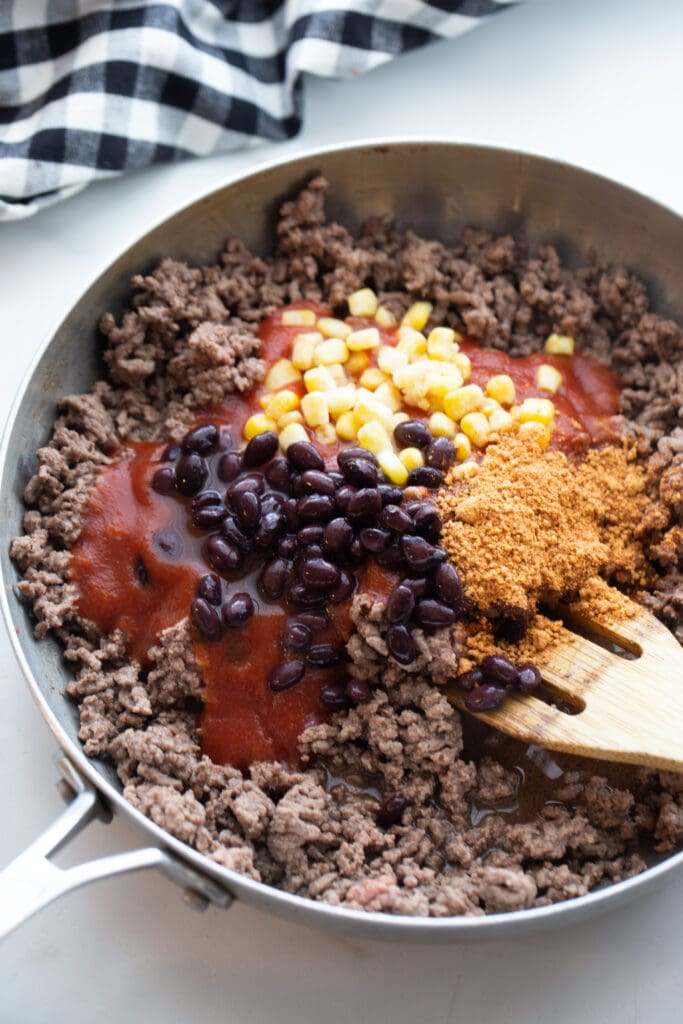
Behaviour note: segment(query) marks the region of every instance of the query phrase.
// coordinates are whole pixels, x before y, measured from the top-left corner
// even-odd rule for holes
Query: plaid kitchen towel
[[[80,190],[93,180],[150,164],[225,151],[258,140],[281,140],[295,135],[300,128],[300,79],[303,72],[330,77],[357,76],[402,53],[441,38],[452,38],[511,3],[506,0],[270,0],[0,0],[0,220],[15,220]]]

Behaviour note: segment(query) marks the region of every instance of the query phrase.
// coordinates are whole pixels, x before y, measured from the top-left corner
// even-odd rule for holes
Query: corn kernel
[[[392,415],[391,420],[391,426],[392,432],[401,423],[409,421],[410,417],[407,413],[403,412],[397,412]]]
[[[349,352],[345,342],[339,338],[328,338],[316,346],[313,356],[315,365],[329,365],[339,363],[344,363],[348,360]]]
[[[337,387],[325,393],[325,397],[330,415],[336,419],[344,413],[349,411],[353,408],[356,398],[356,390],[351,383],[348,385]]]
[[[317,328],[326,338],[338,338],[345,339],[352,330],[351,326],[339,319],[330,317],[322,317],[317,320]]]
[[[551,423],[554,418],[555,411],[553,403],[549,399],[539,398],[529,398],[524,400],[519,408],[519,419],[521,423],[532,421],[539,422],[546,425]]]
[[[269,391],[277,391],[290,384],[301,380],[301,374],[298,368],[294,366],[293,362],[285,358],[276,361],[267,373],[264,383],[266,387]]]
[[[349,382],[343,365],[337,363],[327,366],[326,368],[329,372],[336,386],[344,386]]]
[[[514,382],[510,376],[506,374],[501,374],[490,377],[486,385],[486,395],[503,405],[510,405],[514,403],[516,395]]]
[[[447,327],[437,327],[432,330],[429,335],[427,341],[427,351],[431,359],[451,361],[458,351],[458,346],[455,340],[455,331]]]
[[[452,360],[454,366],[460,371],[463,381],[469,380],[471,376],[471,361],[465,353],[459,352],[455,354]]]
[[[505,431],[511,429],[515,422],[511,414],[504,409],[500,408],[492,413],[488,418],[489,427],[491,431]]]
[[[272,395],[266,396],[267,402],[265,409],[266,414],[272,418],[279,421],[280,417],[298,408],[299,406],[299,396],[294,392],[288,389],[284,389]]]
[[[366,352],[360,351],[351,354],[345,366],[348,373],[358,377],[370,364],[370,359]]]
[[[318,332],[306,332],[297,335],[294,340],[292,347],[292,364],[298,370],[303,371],[309,369],[313,366],[313,356],[316,346],[323,341],[323,336]]]
[[[283,326],[313,326],[316,322],[316,315],[311,309],[285,309],[282,313],[281,321]]]
[[[349,312],[353,316],[364,317],[362,316],[374,317],[378,309],[378,300],[374,291],[369,288],[364,288],[354,292],[349,296],[348,301]]]
[[[428,424],[430,432],[436,437],[440,436],[454,438],[456,434],[456,423],[448,416],[441,412],[435,412],[430,416]]]
[[[398,329],[398,342],[396,347],[401,351],[405,351],[409,359],[417,355],[422,355],[427,353],[427,339],[420,331],[408,325],[402,324]]]
[[[551,438],[552,428],[537,421],[526,421],[521,424],[519,428],[519,436],[523,438],[535,440],[541,450],[545,450],[548,446]]]
[[[386,381],[386,375],[380,368],[370,366],[362,374],[359,380],[360,386],[369,390],[373,391]]]
[[[479,447],[483,447],[487,444],[490,431],[488,421],[484,414],[480,412],[473,411],[466,414],[462,419],[460,423],[461,431],[466,434],[473,443]]]
[[[298,409],[287,413],[277,419],[277,428],[280,433],[285,427],[291,423],[303,423],[304,421],[302,413]]]
[[[383,345],[378,349],[377,360],[379,368],[386,374],[392,375],[397,368],[408,365],[408,358],[405,352],[401,351],[394,346],[387,345]]]
[[[543,364],[538,367],[536,374],[536,384],[539,389],[554,393],[558,391],[563,381],[563,376],[555,367],[549,364]]]
[[[387,408],[384,404],[376,400],[371,392],[364,392],[364,389],[359,389],[356,393],[356,402],[353,412],[354,419],[358,429],[364,424],[374,422],[378,422],[388,429],[390,428],[392,411]]]
[[[368,350],[378,348],[380,344],[380,335],[377,327],[369,327],[351,331],[346,337],[346,342],[349,350],[354,352]]]
[[[301,399],[301,410],[307,424],[312,427],[317,427],[329,423],[329,410],[324,393],[320,392],[310,392]]]
[[[333,424],[328,423],[315,428],[315,434],[316,440],[323,445],[331,445],[336,443],[338,439],[337,432]]]
[[[376,322],[381,326],[388,327],[395,326],[397,321],[393,313],[386,307],[380,305],[377,310],[375,317]]]
[[[573,337],[551,333],[548,337],[545,343],[544,348],[547,353],[558,355],[572,355],[574,352],[574,341]]]
[[[432,311],[433,307],[431,303],[423,301],[418,301],[411,305],[402,318],[401,323],[402,326],[409,326],[420,332],[427,322]]]
[[[472,449],[470,438],[465,434],[460,432],[455,435],[454,444],[457,459],[461,462],[470,457]]]
[[[444,401],[444,411],[450,418],[457,421],[467,414],[479,409],[483,401],[483,393],[481,387],[475,384],[463,386],[454,390],[445,396]]]
[[[375,389],[374,396],[376,400],[386,406],[393,413],[400,411],[403,405],[400,392],[391,381],[384,381],[380,386]]]
[[[401,450],[398,457],[409,472],[417,468],[424,466],[425,462],[425,458],[423,453],[418,447],[408,447]]]
[[[299,423],[290,423],[279,433],[279,440],[281,448],[286,451],[291,444],[302,441],[308,441],[309,437],[305,427]]]
[[[339,438],[344,441],[352,441],[356,439],[357,435],[357,429],[353,414],[349,411],[342,414],[336,421],[336,430]]]
[[[451,471],[453,478],[459,480],[466,480],[476,475],[479,471],[479,463],[472,461],[459,464],[453,467]]]
[[[335,380],[328,367],[314,367],[304,372],[304,383],[308,392],[319,391],[325,392],[331,390],[337,386]]]
[[[253,437],[268,431],[275,431],[277,425],[275,420],[271,417],[264,414],[254,414],[245,422],[243,430],[243,435],[246,440],[250,440]]]
[[[482,401],[479,407],[479,411],[483,412],[488,417],[501,410],[501,404],[494,399],[485,397]]]
[[[357,432],[357,439],[360,446],[376,455],[385,450],[391,450],[391,443],[387,431],[381,423],[376,421],[363,423]]]
[[[404,486],[407,481],[409,472],[397,454],[390,448],[386,448],[376,453],[377,460],[381,469],[392,483],[399,486]]]

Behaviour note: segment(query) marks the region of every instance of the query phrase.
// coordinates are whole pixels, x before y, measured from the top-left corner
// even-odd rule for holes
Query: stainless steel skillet
[[[423,919],[342,910],[281,892],[216,865],[157,827],[124,800],[112,767],[85,758],[77,738],[77,711],[62,693],[69,675],[56,642],[33,640],[31,617],[12,592],[18,575],[8,556],[9,538],[21,531],[22,492],[32,470],[34,452],[48,437],[59,397],[86,390],[102,375],[95,327],[102,311],[123,309],[132,273],[148,270],[166,254],[198,263],[213,260],[226,236],[240,236],[254,252],[269,251],[277,205],[314,171],[322,171],[330,181],[328,213],[354,229],[369,216],[388,215],[428,237],[450,239],[467,223],[524,233],[531,242],[554,241],[569,261],[581,259],[591,247],[603,259],[628,264],[650,283],[656,309],[683,319],[683,280],[679,268],[683,220],[673,212],[636,193],[596,175],[540,157],[486,146],[433,141],[384,140],[361,146],[347,145],[264,167],[186,205],[128,248],[99,276],[41,350],[13,406],[0,451],[0,502],[2,609],[17,658],[34,697],[62,751],[60,762],[68,808],[44,835],[0,875],[0,936],[65,891],[102,877],[149,867],[158,867],[182,885],[194,906],[228,906],[235,897],[284,917],[351,936],[395,941],[450,942],[495,939],[567,923],[627,901],[651,888],[683,863],[683,852],[661,861],[639,876],[575,900],[545,908],[479,918]],[[48,857],[95,816],[119,813],[150,845],[62,872]]]

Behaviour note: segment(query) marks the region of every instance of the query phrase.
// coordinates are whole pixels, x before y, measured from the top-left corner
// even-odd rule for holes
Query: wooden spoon
[[[575,608],[563,609],[563,639],[533,658],[543,677],[545,690],[570,705],[576,713],[570,715],[534,696],[512,692],[500,708],[476,715],[491,726],[520,740],[556,750],[603,760],[631,763],[659,769],[683,772],[683,649],[665,626],[641,608],[635,616],[615,625],[604,625],[586,617]],[[631,661],[570,630],[571,626],[617,645],[634,657]],[[464,693],[451,683],[447,689],[448,700],[465,712]]]

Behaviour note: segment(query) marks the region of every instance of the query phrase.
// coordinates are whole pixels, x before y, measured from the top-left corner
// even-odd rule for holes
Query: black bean
[[[242,467],[242,459],[238,452],[231,451],[226,453],[220,457],[217,466],[217,475],[222,482],[228,483],[235,479],[241,471]]]
[[[367,527],[360,530],[359,534],[359,538],[364,548],[368,551],[376,554],[386,549],[392,535],[387,531],[376,527]]]
[[[308,557],[297,563],[297,574],[302,583],[310,588],[327,590],[335,587],[340,582],[340,569],[330,562],[320,557]]]
[[[290,498],[284,501],[283,512],[287,528],[291,532],[296,532],[299,526],[298,501],[294,498]]]
[[[404,569],[406,562],[400,547],[396,542],[388,545],[386,549],[375,556],[375,559],[380,566],[394,571]]]
[[[367,557],[367,553],[360,541],[359,537],[354,537],[348,547],[347,552],[347,556],[350,562],[354,565],[358,565],[365,561]]]
[[[312,544],[321,544],[323,540],[324,530],[322,526],[318,525],[309,525],[300,529],[297,534],[297,542],[302,547]]]
[[[378,525],[395,533],[401,534],[413,529],[413,522],[410,516],[401,508],[398,505],[390,504],[383,508],[378,517]]]
[[[294,472],[290,478],[290,483],[289,492],[293,497],[300,498],[306,493],[302,479],[302,474]]]
[[[435,468],[445,473],[451,467],[455,461],[456,457],[455,449],[452,441],[446,437],[441,436],[434,439],[429,446],[426,452],[425,458],[427,466]]]
[[[291,567],[290,562],[281,557],[277,557],[266,564],[261,573],[259,582],[261,591],[267,599],[274,601],[280,598],[284,592],[288,580]]]
[[[169,443],[162,453],[159,460],[161,462],[172,462],[176,461],[180,454],[180,448],[178,444],[174,443]]]
[[[323,557],[323,550],[321,545],[317,544],[311,544],[299,549],[299,555],[303,559]]]
[[[258,525],[261,518],[261,505],[259,496],[253,491],[240,491],[232,496],[231,502],[237,522],[244,531],[250,532],[255,530]]]
[[[506,689],[491,683],[485,683],[466,693],[464,700],[467,709],[474,712],[483,712],[495,709],[504,701],[507,695]]]
[[[319,607],[326,599],[325,595],[323,591],[311,589],[305,584],[298,580],[296,580],[289,585],[287,592],[287,598],[291,604],[298,608],[309,609]]]
[[[397,425],[394,430],[394,436],[398,444],[402,447],[416,447],[420,449],[424,449],[428,447],[433,439],[431,432],[423,422],[416,420],[409,420]]]
[[[214,641],[220,638],[222,630],[219,615],[209,602],[201,597],[197,597],[192,602],[190,612],[191,621],[199,631],[205,639]]]
[[[226,518],[228,514],[226,509],[221,505],[209,505],[193,512],[192,517],[192,522],[194,526],[200,529],[211,530],[217,529],[222,521]]]
[[[209,490],[198,493],[192,500],[191,507],[193,512],[210,506],[221,505],[223,501],[223,497],[221,493],[215,490]]]
[[[421,536],[409,535],[403,535],[400,542],[403,554],[410,568],[418,572],[432,572],[446,557],[446,553],[443,549],[433,546]]]
[[[301,482],[303,486],[304,493],[311,493],[329,495],[335,494],[335,485],[328,473],[317,470],[305,470],[301,476]]]
[[[307,652],[306,657],[307,664],[317,667],[330,667],[339,664],[341,660],[341,652],[331,644],[318,644],[310,647]]]
[[[292,558],[296,553],[298,546],[297,541],[295,536],[289,535],[282,538],[278,543],[277,554],[282,557],[288,559]]]
[[[487,681],[504,685],[510,685],[516,681],[518,669],[508,658],[503,655],[493,654],[485,657],[481,663],[481,669]]]
[[[271,690],[275,692],[281,692],[288,689],[296,684],[303,678],[305,671],[305,665],[303,661],[298,659],[289,661],[278,664],[271,672],[269,676],[269,685]]]
[[[221,427],[219,433],[218,450],[226,452],[233,449],[233,438],[231,432],[227,428]]]
[[[343,710],[348,707],[349,701],[344,688],[341,684],[327,684],[320,689],[320,704],[327,710],[333,712]]]
[[[429,628],[441,628],[452,624],[455,620],[455,613],[451,607],[436,600],[428,598],[426,598],[418,602],[415,612],[415,617],[418,623],[424,627]]]
[[[244,552],[249,552],[253,549],[251,539],[247,537],[233,517],[229,516],[221,523],[220,530],[223,537],[240,550]]]
[[[415,643],[411,634],[408,630],[405,625],[399,623],[390,625],[387,631],[386,641],[390,654],[401,664],[407,665],[413,661],[416,655]]]
[[[305,625],[314,633],[319,632],[324,629],[329,625],[329,619],[325,611],[316,612],[308,611],[299,613],[296,621]]]
[[[251,438],[245,447],[242,458],[245,466],[251,468],[260,466],[271,460],[278,450],[279,446],[279,442],[278,435],[272,431],[266,431]]]
[[[156,470],[152,478],[151,485],[153,490],[157,493],[166,496],[170,496],[176,492],[175,476],[173,468],[167,467],[163,467]]]
[[[426,466],[413,469],[410,473],[408,479],[408,486],[423,487],[430,489],[435,489],[440,487],[443,482],[443,475],[441,471],[435,468]]]
[[[282,645],[286,650],[295,651],[305,651],[311,646],[313,636],[311,629],[303,623],[299,621],[295,621],[288,624],[282,636]]]
[[[342,449],[337,456],[337,461],[339,468],[343,471],[344,466],[349,460],[358,459],[363,459],[370,462],[375,465],[378,463],[373,453],[365,449],[357,446]]]
[[[381,510],[382,507],[381,496],[376,488],[364,488],[359,490],[351,497],[346,510],[349,519],[357,523],[363,522],[364,523],[374,520]]]
[[[367,703],[371,698],[372,694],[369,685],[364,681],[352,679],[345,685],[345,693],[348,699],[354,704]]]
[[[284,501],[281,495],[271,492],[269,492],[261,497],[261,502],[262,514],[264,515],[270,512],[282,512]]]
[[[411,589],[404,584],[400,584],[392,590],[387,601],[385,613],[387,621],[391,624],[404,621],[409,617],[415,606],[415,597]]]
[[[336,554],[345,550],[354,538],[353,529],[348,521],[342,517],[336,517],[326,524],[324,529],[322,541],[324,551],[329,554]]]
[[[290,470],[286,459],[279,457],[271,462],[265,472],[266,479],[270,486],[281,491],[288,491],[290,482]]]
[[[196,593],[197,597],[202,598],[211,604],[216,605],[220,604],[221,598],[221,582],[219,577],[213,573],[207,573],[200,577],[196,587]]]
[[[172,558],[178,558],[181,554],[183,550],[183,544],[180,535],[174,530],[170,528],[164,528],[154,533],[154,542],[159,549]]]
[[[245,592],[238,592],[231,596],[222,606],[222,615],[225,625],[230,628],[241,628],[253,616],[255,609],[254,602],[249,594]]]
[[[443,562],[435,571],[433,579],[434,590],[437,597],[456,610],[461,608],[463,600],[463,587],[459,576],[454,566],[448,562]]]
[[[337,507],[340,511],[345,512],[352,497],[357,493],[356,488],[350,485],[344,484],[336,490],[335,496],[335,500]]]
[[[376,487],[378,480],[378,474],[376,466],[366,458],[352,458],[345,461],[342,466],[342,472],[346,480],[350,483],[360,488],[367,487]]]
[[[458,688],[464,691],[469,691],[482,684],[484,679],[483,674],[480,668],[476,667],[468,671],[459,674],[453,681]]]
[[[239,568],[242,563],[242,554],[239,548],[233,543],[218,535],[214,534],[207,539],[206,546],[206,552],[209,563],[219,572],[231,572]]]
[[[208,467],[206,462],[197,452],[189,451],[182,454],[175,465],[175,481],[177,490],[185,496],[193,496],[201,490],[208,477]]]
[[[401,487],[384,483],[379,483],[378,488],[383,506],[392,505],[400,505],[404,498],[404,493]]]
[[[527,694],[532,692],[541,684],[542,680],[541,674],[538,668],[532,664],[527,664],[519,665],[516,682],[517,686],[521,693]]]
[[[431,588],[431,581],[425,577],[422,576],[418,577],[413,577],[402,579],[402,585],[407,586],[412,592],[416,600],[418,600],[429,595]]]
[[[282,512],[278,511],[271,511],[262,515],[257,528],[253,535],[253,546],[258,551],[265,551],[274,546],[283,531],[285,527],[285,521]]]
[[[419,501],[415,506],[411,514],[414,524],[414,532],[424,537],[431,542],[435,542],[439,538],[441,530],[441,519],[437,508],[433,503],[426,501]]]
[[[298,499],[297,506],[297,512],[301,521],[306,523],[315,522],[323,522],[332,518],[335,513],[335,503],[333,498],[326,495],[316,494],[312,494]]]
[[[341,569],[339,582],[329,595],[329,601],[333,604],[341,604],[350,598],[353,594],[357,585],[357,579],[352,573],[345,569]]]
[[[242,476],[231,484],[226,492],[226,500],[231,503],[235,495],[249,491],[260,495],[264,492],[265,486],[263,474],[257,473],[249,473]]]
[[[332,480],[336,490],[340,488],[345,482],[343,475],[340,472],[332,470],[327,470],[329,476]]]
[[[182,448],[186,451],[191,451],[196,452],[202,455],[207,454],[212,451],[217,447],[219,438],[218,428],[213,424],[208,423],[195,427],[185,434],[180,443]]]
[[[325,467],[323,458],[312,443],[305,441],[300,441],[292,444],[287,448],[286,455],[288,461],[294,468],[300,472],[313,469],[316,470],[324,470]]]
[[[395,794],[388,797],[381,803],[376,813],[376,822],[379,827],[385,829],[397,824],[401,823],[403,813],[408,805],[407,799],[399,794]]]

